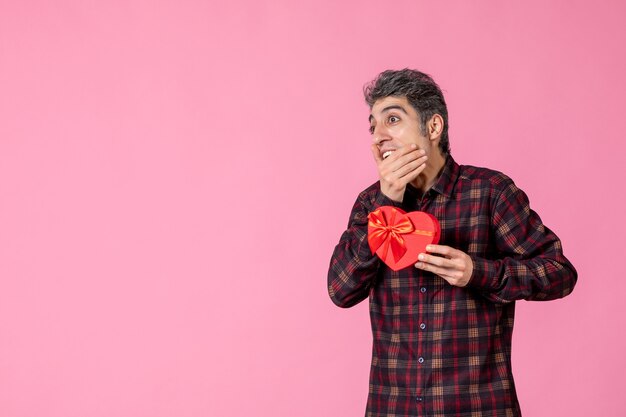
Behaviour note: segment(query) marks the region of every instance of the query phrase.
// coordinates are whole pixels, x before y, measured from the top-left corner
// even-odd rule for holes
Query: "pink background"
[[[270,1],[226,2],[192,1],[3,1],[0,9],[0,417],[363,416],[368,386],[371,336],[366,302],[350,310],[339,310],[329,300],[325,284],[328,262],[358,192],[376,180],[361,87],[386,68],[414,67],[432,74],[442,87],[449,102],[452,152],[458,162],[503,170],[530,195],[532,205],[563,240],[565,252],[579,270],[579,283],[571,297],[549,303],[519,302],[512,358],[524,416],[626,416],[624,388],[626,309],[624,175],[626,5],[619,1],[431,2],[414,0],[393,2]]]

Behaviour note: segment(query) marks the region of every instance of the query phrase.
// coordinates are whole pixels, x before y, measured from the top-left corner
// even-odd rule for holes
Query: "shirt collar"
[[[460,169],[458,164],[454,160],[451,155],[448,155],[445,163],[440,175],[431,188],[433,190],[447,197],[450,197],[459,174]]]

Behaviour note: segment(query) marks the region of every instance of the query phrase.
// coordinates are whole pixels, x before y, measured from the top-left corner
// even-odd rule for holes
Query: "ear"
[[[437,141],[441,137],[443,130],[444,125],[444,121],[441,115],[436,114],[431,117],[428,123],[428,127],[429,139],[432,141]]]

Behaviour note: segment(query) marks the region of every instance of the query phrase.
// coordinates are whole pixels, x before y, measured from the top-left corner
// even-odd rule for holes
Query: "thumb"
[[[381,156],[377,145],[376,144],[372,144],[371,147],[372,153],[374,158],[377,163],[377,164],[383,161],[382,157]]]

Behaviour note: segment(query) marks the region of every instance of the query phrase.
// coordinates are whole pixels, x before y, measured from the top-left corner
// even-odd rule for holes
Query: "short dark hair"
[[[437,113],[443,118],[444,125],[439,145],[440,150],[444,157],[450,154],[450,149],[448,133],[448,115],[446,103],[440,88],[429,75],[416,70],[406,68],[401,70],[388,70],[381,73],[372,81],[364,86],[364,94],[366,102],[371,108],[377,100],[390,96],[399,97],[406,97],[419,116],[421,133],[427,136],[427,122]]]

